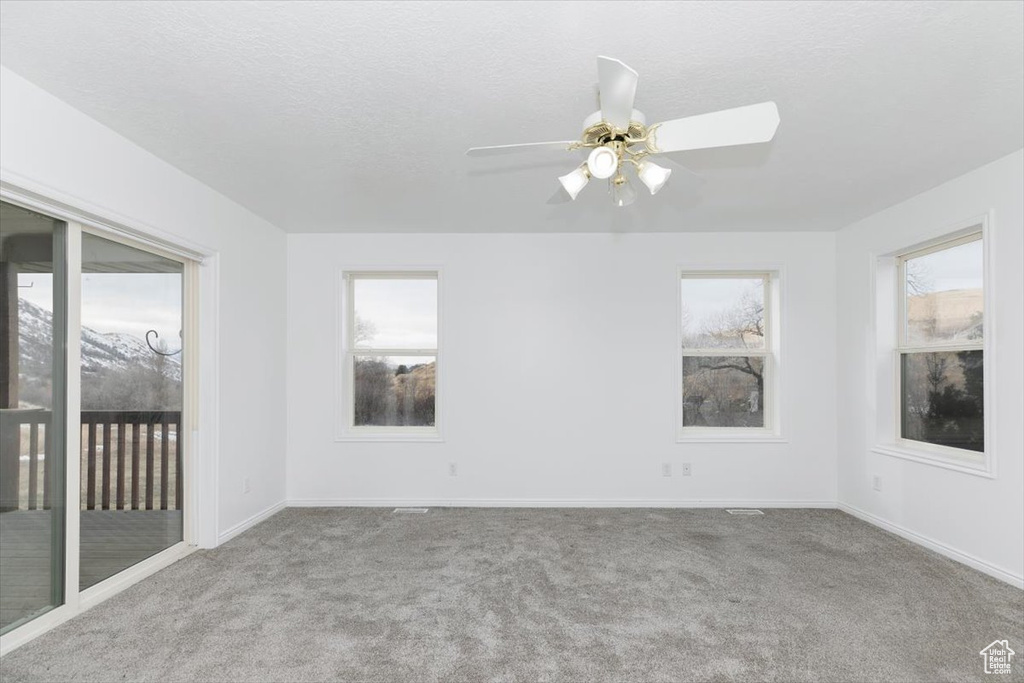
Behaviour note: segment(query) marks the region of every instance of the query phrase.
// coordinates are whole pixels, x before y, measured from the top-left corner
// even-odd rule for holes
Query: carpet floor
[[[1007,639],[1020,658],[1001,680],[1024,681],[1024,592],[833,510],[766,510],[765,516],[737,517],[715,509],[433,509],[427,514],[394,514],[388,509],[288,509],[213,551],[199,551],[0,659],[2,683],[29,681],[573,681],[985,681],[980,650],[996,639]]]

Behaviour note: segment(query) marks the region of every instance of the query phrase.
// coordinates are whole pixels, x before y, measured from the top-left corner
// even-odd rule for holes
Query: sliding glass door
[[[187,540],[186,519],[190,488],[186,437],[194,423],[188,416],[195,407],[190,376],[195,313],[193,285],[197,264],[192,260],[108,231],[88,228],[73,220],[62,221],[27,206],[50,206],[27,201],[24,206],[0,201],[0,543],[0,652],[25,632],[18,628],[51,611],[40,623],[54,623],[81,610],[109,589],[98,585],[125,570]],[[149,563],[151,569],[178,556],[172,551]]]
[[[56,219],[6,203],[0,203],[0,406],[0,633],[6,632],[64,603],[65,495],[66,364],[64,350],[67,315],[66,286],[66,260],[67,226]]]
[[[81,288],[81,398],[80,589],[85,589],[183,540],[183,341],[184,263],[88,233],[82,235]]]

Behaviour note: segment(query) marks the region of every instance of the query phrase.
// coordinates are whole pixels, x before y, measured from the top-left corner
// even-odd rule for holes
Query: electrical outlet
[[[451,477],[457,477],[458,473],[458,468],[457,463],[451,462],[448,465],[448,475]]]
[[[671,463],[662,463],[662,468],[661,472],[663,477],[672,477]]]
[[[251,489],[250,484],[250,480],[248,477],[244,477],[242,483],[242,494],[246,494],[250,493]]]
[[[872,489],[879,492],[882,491],[882,478],[878,475],[874,475],[872,481]]]
[[[682,463],[681,468],[681,472],[682,476],[691,476],[692,474],[691,463]]]

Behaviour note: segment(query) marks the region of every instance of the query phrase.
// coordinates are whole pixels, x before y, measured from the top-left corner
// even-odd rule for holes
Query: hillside
[[[176,409],[180,404],[181,363],[180,356],[161,356],[153,352],[143,339],[128,334],[99,332],[83,326],[81,354],[83,409]],[[24,299],[19,299],[19,403],[25,407],[49,407],[52,355],[52,313]]]
[[[933,336],[952,339],[977,339],[981,337],[982,331],[983,291],[979,289],[962,289],[934,292],[908,296],[907,301],[908,324],[912,339],[919,335],[927,339]]]

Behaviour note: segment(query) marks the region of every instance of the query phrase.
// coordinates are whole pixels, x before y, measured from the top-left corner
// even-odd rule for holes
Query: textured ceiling
[[[457,2],[453,3],[4,2],[0,6],[0,60],[4,65],[288,231],[374,232],[788,230],[832,230],[1024,146],[1024,2],[708,3]],[[636,105],[651,122],[773,99],[783,119],[774,142],[767,145],[674,155],[705,178],[704,184],[687,183],[678,173],[656,198],[643,193],[633,207],[612,208],[604,186],[592,183],[575,203],[550,204],[559,176],[577,163],[560,155],[471,159],[462,154],[468,146],[575,138],[583,118],[597,108],[595,56],[617,56],[641,73]]]

